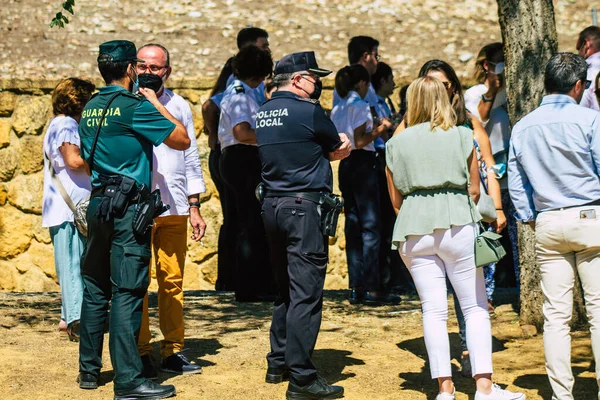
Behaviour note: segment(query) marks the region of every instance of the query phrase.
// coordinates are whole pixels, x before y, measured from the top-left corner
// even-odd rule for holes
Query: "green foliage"
[[[56,13],[55,17],[51,20],[50,27],[52,28],[56,26],[61,27],[59,28],[64,28],[65,24],[68,24],[69,22],[68,18],[61,12]],[[75,5],[75,0],[65,0],[62,5],[62,9],[68,12],[72,15],[74,15],[73,8]]]

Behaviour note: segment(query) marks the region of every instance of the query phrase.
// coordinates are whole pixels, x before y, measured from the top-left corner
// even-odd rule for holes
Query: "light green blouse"
[[[397,249],[402,241],[406,241],[408,235],[423,235],[432,233],[436,229],[448,229],[454,226],[462,226],[481,220],[481,216],[468,195],[467,188],[468,177],[465,169],[466,161],[474,150],[472,131],[465,127],[453,127],[445,131],[439,128],[431,132],[429,122],[410,127],[389,140],[386,145],[386,163],[393,175],[394,186],[405,196],[395,223],[392,239],[392,248]]]

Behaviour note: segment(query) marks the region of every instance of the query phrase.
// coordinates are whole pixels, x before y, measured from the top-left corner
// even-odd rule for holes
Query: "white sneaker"
[[[436,400],[454,400],[455,398],[455,388],[453,392],[454,393],[441,392],[436,396]]]
[[[487,394],[484,394],[477,391],[475,395],[475,400],[525,400],[526,396],[522,393],[518,392],[509,392],[511,391],[501,389],[497,384],[493,384],[491,393]]]

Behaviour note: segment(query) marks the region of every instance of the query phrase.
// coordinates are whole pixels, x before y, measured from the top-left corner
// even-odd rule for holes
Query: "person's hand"
[[[154,104],[159,103],[158,99],[154,90],[148,88],[144,88],[140,87],[139,89],[139,93],[143,95],[150,103]]]
[[[496,210],[497,214],[497,218],[495,222],[491,224],[495,230],[498,234],[502,232],[502,231],[506,226],[507,224],[507,220],[503,210]]]
[[[206,224],[202,217],[198,208],[194,207],[190,209],[190,224],[192,227],[193,231],[191,239],[198,242],[204,237],[206,228]]]
[[[382,118],[381,120],[380,118],[380,125],[384,130],[388,130],[392,129],[393,125],[393,124],[390,119],[386,118]]]
[[[339,159],[343,159],[349,156],[352,149],[351,148],[351,143],[349,139],[346,134],[342,133],[339,133],[340,141],[341,139],[342,143],[337,149],[330,153],[333,157],[332,158],[337,160]]]
[[[485,96],[488,98],[494,98],[498,92],[503,86],[503,79],[501,75],[497,75],[491,71],[487,70],[486,81],[488,90]]]

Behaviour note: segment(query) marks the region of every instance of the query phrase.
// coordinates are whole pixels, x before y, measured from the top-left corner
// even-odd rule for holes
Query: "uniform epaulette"
[[[134,98],[138,100],[143,100],[145,97],[143,95],[139,94],[135,94],[131,92],[127,91],[123,91],[122,94],[123,95],[129,97]]]
[[[320,105],[319,100],[315,99],[301,97],[297,97],[298,100],[303,101],[309,102],[316,105]]]
[[[245,93],[245,88],[241,85],[239,85],[234,87],[236,93]]]

